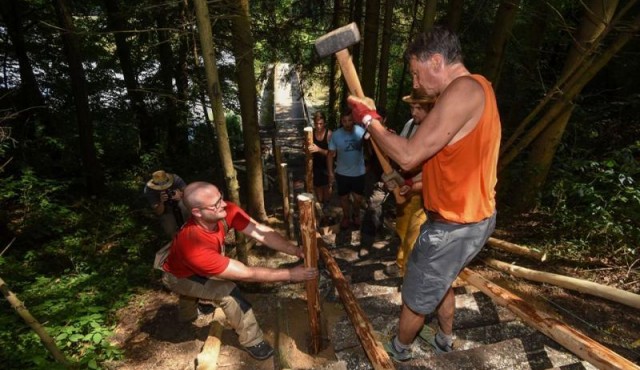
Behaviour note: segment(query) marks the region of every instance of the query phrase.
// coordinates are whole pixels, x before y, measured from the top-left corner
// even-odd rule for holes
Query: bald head
[[[205,182],[200,181],[191,183],[185,188],[184,192],[184,196],[183,200],[187,209],[191,209],[205,206],[207,199],[213,195],[219,193],[218,189],[215,185]]]

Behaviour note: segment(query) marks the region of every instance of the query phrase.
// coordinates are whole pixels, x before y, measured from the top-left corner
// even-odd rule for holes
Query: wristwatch
[[[373,119],[371,115],[368,114],[364,116],[362,122],[366,130],[369,126],[371,124],[372,120]]]

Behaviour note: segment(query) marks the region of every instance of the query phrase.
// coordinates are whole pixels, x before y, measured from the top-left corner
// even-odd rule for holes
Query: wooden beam
[[[317,238],[317,243],[320,254],[331,276],[333,283],[337,290],[344,307],[366,354],[375,370],[384,369],[395,369],[391,360],[381,344],[375,338],[373,334],[373,329],[368,319],[358,304],[346,280],[334,258],[332,257],[321,238]]]
[[[312,194],[308,193],[304,193],[297,196],[300,219],[301,236],[304,253],[304,263],[305,267],[313,267],[317,268],[318,255],[317,246],[315,213],[314,212],[314,198]],[[320,324],[320,310],[321,312],[318,283],[319,278],[305,281],[308,309],[311,332],[311,350],[312,354],[316,354],[320,352],[322,342],[322,338]]]
[[[640,295],[604,285],[567,276],[529,269],[509,264],[495,259],[488,258],[483,260],[484,263],[495,269],[506,272],[514,276],[519,277],[538,282],[546,283],[592,295],[627,305],[640,310]]]
[[[292,216],[289,199],[290,195],[290,190],[288,177],[287,163],[281,163],[281,173],[280,171],[281,179],[280,178],[281,186],[281,192],[283,199],[283,219],[286,224],[287,235],[290,240],[294,237],[292,230],[293,228],[292,221]]]
[[[528,324],[549,337],[582,359],[589,362],[599,369],[633,369],[640,370],[640,367],[582,333],[553,317],[548,313],[540,311],[519,297],[499,286],[487,280],[480,275],[467,268],[460,273],[460,277],[480,290],[494,301],[506,307]]]
[[[542,253],[523,246],[522,246],[502,240],[490,237],[487,242],[489,246],[509,252],[514,254],[521,255],[526,257],[531,258],[537,261],[546,261],[547,257],[546,253]]]

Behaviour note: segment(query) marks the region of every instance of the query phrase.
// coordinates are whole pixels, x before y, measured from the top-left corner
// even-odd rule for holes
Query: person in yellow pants
[[[400,239],[400,243],[397,253],[396,263],[385,267],[385,274],[392,277],[403,276],[407,260],[420,231],[420,227],[426,220],[426,215],[423,208],[422,189],[422,173],[419,168],[399,173],[395,171],[389,175],[383,175],[383,180],[387,188],[391,191],[400,185],[400,194],[406,197],[405,203],[398,205],[396,209],[396,231]],[[412,118],[406,122],[400,135],[409,139],[414,134],[420,124],[426,117],[428,113],[433,106],[435,99],[413,89],[412,94],[404,97],[403,101],[409,104]]]

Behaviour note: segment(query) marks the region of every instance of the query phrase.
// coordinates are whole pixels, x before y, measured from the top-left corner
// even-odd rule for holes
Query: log
[[[292,367],[288,355],[294,347],[294,342],[290,336],[289,337],[288,326],[286,316],[286,308],[282,306],[280,299],[277,300],[277,320],[278,324],[277,339],[277,362],[279,366],[278,369],[291,369]]]
[[[308,193],[304,193],[297,196],[300,219],[301,238],[305,257],[304,262],[305,267],[313,267],[317,268],[318,255],[317,246],[315,213],[314,212],[314,199],[312,194]],[[318,278],[305,282],[309,319],[311,331],[311,350],[312,354],[316,354],[320,352],[322,342],[322,338],[320,324],[320,310],[321,312],[318,283]]]
[[[346,312],[362,345],[364,350],[370,361],[372,366],[375,370],[382,369],[395,369],[394,365],[386,352],[382,346],[375,338],[373,334],[374,331],[370,322],[359,305],[338,265],[335,260],[331,255],[321,238],[317,238],[317,243],[320,254],[331,276],[333,283],[337,290]]]
[[[304,128],[305,136],[304,150],[305,154],[305,164],[306,162],[305,171],[305,184],[307,192],[313,194],[314,190],[313,181],[313,155],[308,148],[313,144],[313,128],[308,126]]]
[[[640,295],[619,289],[585,280],[569,277],[563,275],[544,272],[525,268],[509,264],[495,259],[488,258],[483,260],[484,263],[495,269],[506,272],[514,276],[538,282],[552,284],[564,288],[577,291],[624,304],[640,310]]]
[[[515,244],[502,240],[490,237],[487,242],[489,246],[509,252],[515,254],[524,256],[535,260],[544,262],[547,258],[546,253],[542,253],[531,249],[526,247]]]
[[[34,318],[24,304],[13,292],[9,290],[6,284],[2,278],[0,278],[0,290],[17,314],[24,320],[26,324],[30,326],[39,337],[45,347],[51,354],[56,362],[62,364],[64,368],[70,368],[70,364],[65,356],[56,345],[55,342],[47,332],[45,328]]]
[[[466,267],[460,274],[460,277],[480,290],[494,301],[506,307],[528,324],[552,339],[582,359],[589,362],[599,369],[633,369],[640,370],[640,367],[575,329],[558,320],[547,313],[538,310],[519,297],[491,282]]]
[[[221,336],[223,331],[223,327],[218,320],[215,319],[216,314],[221,312],[221,310],[217,309],[214,315],[214,321],[211,323],[209,333],[201,351],[196,358],[196,364],[197,362],[196,370],[216,370],[218,365],[217,363],[221,347]]]

